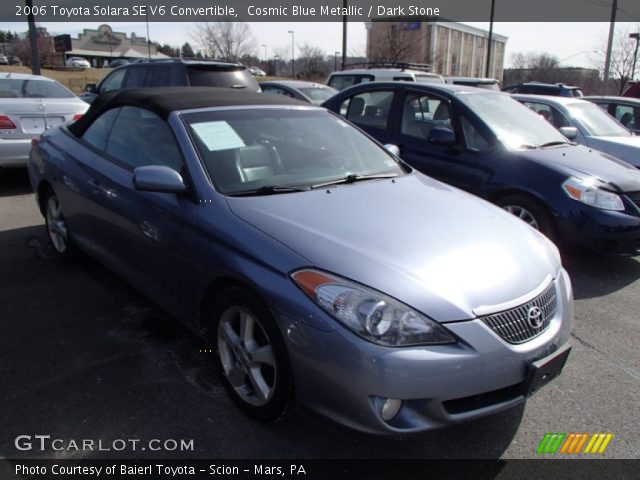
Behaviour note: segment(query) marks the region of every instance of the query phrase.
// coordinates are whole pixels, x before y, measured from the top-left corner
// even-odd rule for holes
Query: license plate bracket
[[[524,384],[524,394],[527,398],[532,395],[545,385],[558,376],[561,372],[566,362],[571,350],[571,345],[565,345],[551,354],[530,364],[526,380]]]

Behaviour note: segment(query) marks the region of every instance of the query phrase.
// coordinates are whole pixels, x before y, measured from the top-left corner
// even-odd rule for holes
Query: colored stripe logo
[[[563,454],[603,454],[613,437],[612,433],[553,433],[546,433],[537,448],[536,453],[541,454],[554,454],[558,453]]]

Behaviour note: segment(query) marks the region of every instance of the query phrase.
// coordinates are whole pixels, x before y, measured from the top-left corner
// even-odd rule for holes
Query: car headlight
[[[562,185],[564,191],[573,199],[594,207],[608,210],[621,211],[626,210],[621,198],[618,194],[601,189],[596,186],[591,182],[587,180],[581,180],[570,176]]]
[[[398,301],[384,294],[342,278],[319,271],[306,269],[293,273],[292,278],[299,287],[332,316],[360,336],[379,345],[398,347],[402,346],[443,344],[456,342],[453,336],[437,323]]]

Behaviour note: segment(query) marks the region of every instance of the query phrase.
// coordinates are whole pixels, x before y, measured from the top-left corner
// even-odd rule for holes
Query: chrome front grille
[[[506,341],[513,344],[517,344],[525,342],[537,336],[545,330],[549,325],[556,311],[557,305],[557,297],[554,283],[552,282],[540,295],[528,302],[515,308],[494,314],[480,317],[481,320],[497,334]],[[540,325],[536,328],[535,315],[536,307],[541,310]],[[534,312],[534,318],[529,319],[530,312]]]
[[[640,191],[636,191],[638,192],[626,192],[625,194],[639,209],[640,207]]]

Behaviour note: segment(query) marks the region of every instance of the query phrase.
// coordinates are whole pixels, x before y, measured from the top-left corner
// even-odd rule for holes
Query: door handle
[[[91,179],[87,182],[91,189],[95,192],[101,192],[105,189],[104,188],[97,179]]]

